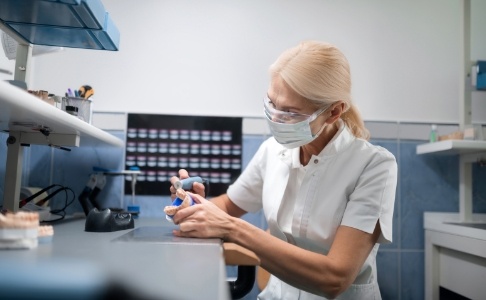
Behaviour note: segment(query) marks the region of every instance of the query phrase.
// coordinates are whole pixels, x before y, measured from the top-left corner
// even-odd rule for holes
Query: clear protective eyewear
[[[284,123],[293,124],[298,123],[304,121],[311,122],[316,119],[319,115],[327,109],[326,107],[319,109],[312,114],[311,115],[292,112],[288,112],[282,111],[275,109],[273,102],[269,98],[267,94],[263,99],[264,105],[264,112],[267,118],[272,121],[280,123]]]

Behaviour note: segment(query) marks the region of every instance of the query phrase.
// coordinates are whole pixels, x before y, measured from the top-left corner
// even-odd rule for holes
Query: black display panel
[[[136,190],[136,195],[170,195],[170,184],[169,179],[173,176],[178,176],[178,169],[185,169],[189,171],[190,176],[200,176],[209,183],[208,196],[216,196],[226,192],[227,188],[241,174],[242,160],[242,118],[230,117],[184,116],[149,114],[128,114],[126,145],[125,170],[137,167],[143,172],[137,177]],[[131,194],[131,176],[125,176],[125,194]]]

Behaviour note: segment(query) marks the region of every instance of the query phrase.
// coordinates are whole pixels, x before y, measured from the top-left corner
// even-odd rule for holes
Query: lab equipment
[[[202,178],[198,176],[193,176],[195,177],[191,177],[174,182],[173,187],[177,190],[181,188],[184,190],[191,190],[193,185],[193,183],[198,182],[203,184],[205,182]]]
[[[90,232],[110,232],[134,228],[134,221],[130,213],[117,213],[113,212],[109,209],[99,210],[95,208],[90,211],[87,217],[85,225],[85,231]]]
[[[81,193],[78,197],[78,199],[81,205],[86,216],[88,215],[90,210],[94,207],[98,209],[100,209],[100,207],[95,198],[96,197],[89,197],[96,185],[97,177],[96,178],[96,173],[92,174],[91,174],[86,185]]]
[[[115,171],[97,167],[93,167],[94,173],[90,174],[87,184],[78,198],[82,206],[86,216],[88,216],[89,212],[94,208],[102,211],[102,206],[98,203],[97,198],[98,195],[104,187],[106,183],[106,176],[115,176],[124,175],[122,176],[130,175],[132,178],[132,197],[131,206],[129,205],[127,211],[135,215],[139,214],[139,208],[135,210],[129,208],[135,206],[135,188],[137,180],[136,180],[138,175],[142,173],[139,169],[129,170]]]
[[[104,175],[116,176],[120,175],[127,176],[127,175],[131,176],[131,194],[132,192],[131,202],[127,207],[127,211],[135,216],[139,214],[140,212],[140,208],[139,206],[135,204],[135,195],[137,179],[138,175],[142,173],[138,167],[131,167],[130,170],[114,171],[100,169]]]

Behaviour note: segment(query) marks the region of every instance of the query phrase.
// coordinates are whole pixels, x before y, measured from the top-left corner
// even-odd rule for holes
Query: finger
[[[181,235],[188,236],[197,236],[199,233],[198,226],[199,228],[200,224],[192,220],[188,221],[185,221],[179,224],[179,229],[178,229]]]
[[[177,176],[172,176],[170,179],[171,185],[172,185],[176,182],[180,180]]]
[[[205,187],[202,183],[196,182],[194,182],[192,187],[193,191],[197,194],[203,196],[201,197],[205,197]]]
[[[188,193],[196,203],[200,204],[206,201],[209,201],[207,200],[202,196],[201,195],[189,192]]]
[[[179,237],[197,237],[194,232],[190,231],[188,232],[184,232],[180,230],[173,230],[173,235]]]
[[[190,216],[198,209],[193,206],[195,205],[180,209],[171,217],[174,223],[174,224],[179,225],[183,220],[189,216]]]
[[[177,197],[176,194],[176,189],[171,185],[169,190],[170,190],[171,195],[170,195],[172,200],[173,200]]]
[[[184,179],[189,177],[189,175],[188,171],[184,169],[180,169],[179,172],[179,177],[180,179]]]

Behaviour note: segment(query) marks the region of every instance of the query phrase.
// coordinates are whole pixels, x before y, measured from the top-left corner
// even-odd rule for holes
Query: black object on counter
[[[134,219],[130,213],[119,213],[113,212],[109,209],[98,210],[97,208],[92,208],[89,212],[86,219],[85,227],[85,231],[90,232],[110,232],[134,228]]]

